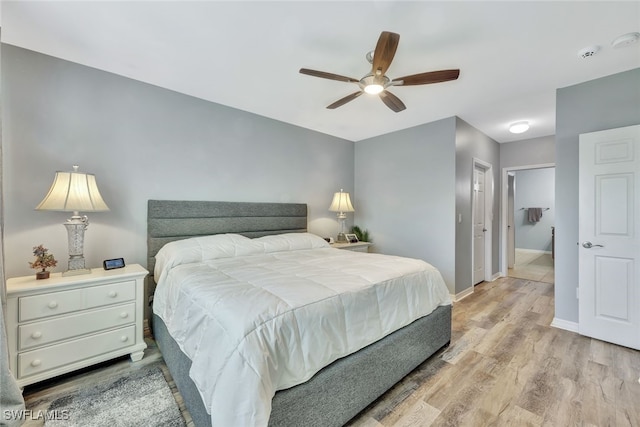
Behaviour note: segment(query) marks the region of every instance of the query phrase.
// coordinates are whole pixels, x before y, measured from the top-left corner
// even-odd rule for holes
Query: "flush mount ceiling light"
[[[611,44],[613,48],[619,48],[628,46],[634,44],[640,40],[640,33],[636,32],[632,32],[620,36],[613,40]]]
[[[512,124],[509,126],[509,130],[511,133],[518,134],[526,132],[530,127],[529,123],[526,121],[519,121],[521,122],[516,122]]]

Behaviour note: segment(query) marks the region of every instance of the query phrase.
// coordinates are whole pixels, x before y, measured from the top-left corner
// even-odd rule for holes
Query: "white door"
[[[584,335],[640,350],[640,161],[640,125],[580,135],[579,144],[579,309],[579,332]]]
[[[515,176],[510,172],[507,176],[508,183],[507,200],[508,200],[507,215],[507,264],[508,268],[514,268],[515,262],[515,223],[514,219],[515,209],[514,201],[515,193]]]
[[[485,225],[485,170],[478,167],[474,167],[473,188],[473,283],[474,285],[483,281],[485,277],[485,234],[486,230]]]

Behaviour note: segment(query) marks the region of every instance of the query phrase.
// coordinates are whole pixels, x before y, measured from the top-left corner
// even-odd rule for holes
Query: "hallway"
[[[508,270],[508,277],[530,280],[554,284],[554,265],[550,253],[534,252],[521,249],[515,249],[515,261],[514,268]]]

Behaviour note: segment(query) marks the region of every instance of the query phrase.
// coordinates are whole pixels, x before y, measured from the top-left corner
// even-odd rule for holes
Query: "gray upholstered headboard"
[[[148,270],[153,274],[155,263],[155,256],[164,244],[173,241],[198,236],[227,233],[234,233],[243,235],[247,237],[255,237],[292,232],[307,232],[307,204],[288,203],[266,203],[198,201],[148,200],[147,222]]]

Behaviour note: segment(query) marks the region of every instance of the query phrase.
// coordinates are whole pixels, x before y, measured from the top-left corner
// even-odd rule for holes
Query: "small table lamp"
[[[345,192],[341,188],[340,192],[335,193],[331,204],[329,210],[333,212],[338,212],[337,216],[341,223],[341,232],[337,236],[336,242],[347,242],[345,234],[345,225],[346,213],[355,211],[351,202],[350,198],[349,193]]]
[[[78,166],[74,165],[72,172],[57,172],[48,193],[35,209],[40,210],[73,212],[72,217],[63,224],[67,229],[69,250],[68,270],[61,274],[65,276],[91,273],[89,269],[85,268],[85,260],[83,254],[84,232],[89,223],[86,215],[80,216],[79,211],[91,212],[108,211],[108,207],[100,195],[94,174],[78,173]]]

